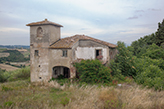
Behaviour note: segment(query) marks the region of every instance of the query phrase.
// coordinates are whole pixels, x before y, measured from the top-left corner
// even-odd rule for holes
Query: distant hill
[[[30,60],[29,53],[27,52],[28,53],[24,52],[26,53],[24,54],[29,56],[24,56],[22,53],[17,50],[5,50],[1,52],[3,53],[7,53],[11,54],[7,57],[1,57],[0,59],[0,63],[11,62],[22,62],[29,61]]]
[[[4,48],[13,49],[20,48],[18,49],[22,48],[25,49],[29,49],[31,47],[27,45],[28,46],[24,45],[0,45],[0,48]]]

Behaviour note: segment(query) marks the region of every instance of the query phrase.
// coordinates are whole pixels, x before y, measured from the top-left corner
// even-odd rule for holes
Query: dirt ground
[[[12,71],[18,69],[19,69],[19,68],[8,65],[4,64],[0,64],[0,68],[7,71]]]

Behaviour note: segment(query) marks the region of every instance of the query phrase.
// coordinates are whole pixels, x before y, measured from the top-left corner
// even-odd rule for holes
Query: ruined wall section
[[[72,50],[72,62],[74,62],[77,58],[75,54],[75,51],[77,51],[77,47],[79,46],[79,41],[78,41],[73,45]]]
[[[115,48],[110,48],[109,50],[110,60],[114,59],[117,54],[118,54],[118,50]]]
[[[81,40],[79,41],[79,45],[76,49],[75,52],[75,56],[76,60],[81,59],[96,59],[96,50],[102,50],[102,54],[103,58],[102,57],[102,62],[104,65],[107,61],[108,63],[109,57],[109,47],[93,41],[89,40]]]

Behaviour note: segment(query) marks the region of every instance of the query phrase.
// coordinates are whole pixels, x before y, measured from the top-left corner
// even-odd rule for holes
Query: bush
[[[146,51],[143,55],[144,56],[151,57],[149,58],[156,59],[164,59],[164,52],[163,48],[158,46],[154,44],[152,44]]]
[[[60,102],[64,107],[69,103],[70,99],[66,97],[67,98],[62,98],[61,102]]]
[[[164,60],[160,59],[152,59],[148,57],[143,57],[141,58],[134,58],[135,63],[134,67],[135,66],[137,74],[141,74],[140,73],[145,71],[145,69],[151,65],[157,66],[158,67],[162,70],[164,70]]]
[[[134,60],[135,57],[132,56],[132,52],[131,52],[126,48],[124,43],[122,42],[118,42],[118,44],[117,42],[118,46],[117,48],[119,52],[116,56],[115,60],[110,63],[110,67],[112,71],[112,75],[114,76],[118,75],[131,76],[133,77],[136,76],[136,70],[134,66],[135,65]]]
[[[19,80],[26,79],[30,78],[30,67],[29,66],[27,67],[13,71],[6,71],[4,72],[0,71],[0,82],[13,81]]]
[[[75,66],[77,70],[77,74],[81,82],[92,83],[107,83],[111,82],[111,70],[103,65],[99,60],[83,60],[79,63],[75,63],[74,66],[74,68]]]
[[[6,82],[7,80],[6,76],[4,74],[5,70],[0,69],[0,82]]]
[[[8,79],[8,81],[13,81],[17,80],[28,79],[30,76],[30,67],[27,67],[13,71]]]
[[[153,65],[148,66],[143,72],[142,72],[136,76],[135,81],[139,84],[143,84],[144,86],[148,86],[150,88],[154,87],[156,91],[157,90],[160,89],[160,90],[164,88],[164,80],[163,82],[164,78],[164,71],[159,68],[160,67]]]

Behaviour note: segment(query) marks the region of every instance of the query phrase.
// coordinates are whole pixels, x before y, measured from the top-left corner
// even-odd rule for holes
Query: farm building
[[[43,21],[30,23],[25,26],[30,26],[30,50],[31,78],[31,82],[35,82],[39,81],[48,80],[52,78],[52,77],[56,78],[60,75],[64,75],[64,77],[68,78],[72,78],[76,76],[76,70],[73,66],[73,63],[78,61],[82,59],[99,59],[105,66],[109,63],[111,59],[113,59],[117,52],[116,47],[116,45],[103,41],[84,35],[75,35],[70,37],[62,38],[61,39],[60,32],[60,28],[64,26],[61,25],[53,22],[51,22],[46,19]]]

